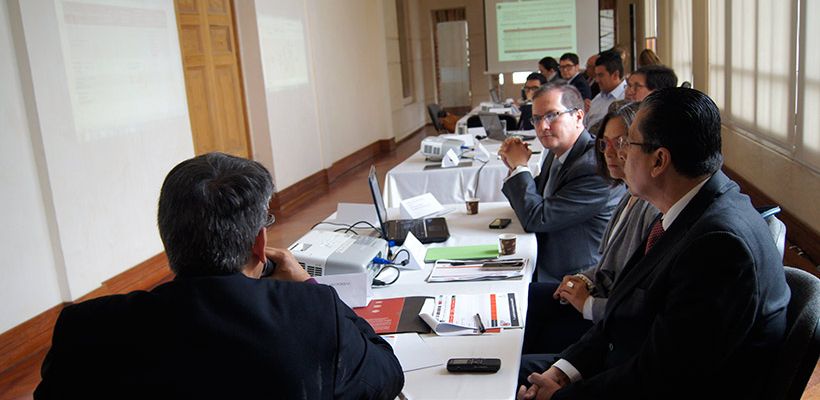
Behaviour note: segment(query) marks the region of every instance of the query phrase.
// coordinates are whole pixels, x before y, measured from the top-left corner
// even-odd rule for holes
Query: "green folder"
[[[434,262],[441,259],[452,260],[492,259],[497,258],[499,254],[497,244],[490,245],[479,245],[465,246],[443,247],[428,248],[424,262]]]

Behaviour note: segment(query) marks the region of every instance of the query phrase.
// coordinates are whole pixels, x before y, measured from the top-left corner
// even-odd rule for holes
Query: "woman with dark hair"
[[[549,287],[530,286],[527,321],[522,354],[558,353],[575,341],[603,316],[607,300],[613,288],[616,278],[628,260],[645,239],[658,213],[652,205],[627,193],[616,208],[605,230],[599,249],[603,257],[596,266],[577,274],[565,276],[560,284]],[[600,134],[596,144],[599,173],[617,186],[624,182],[624,160],[618,157],[618,146],[624,146],[628,127],[633,122],[639,103],[629,103],[609,112],[602,121]]]
[[[604,233],[600,247],[602,258],[598,265],[578,274],[565,277],[553,296],[570,303],[588,320],[598,322],[602,317],[616,278],[629,258],[644,241],[658,213],[657,209],[647,202],[627,193],[617,207]],[[617,149],[627,144],[625,140],[628,128],[634,119],[638,109],[638,103],[629,103],[606,115],[602,121],[600,134],[596,144],[598,150],[597,157],[599,173],[619,185],[624,179],[624,160],[619,157]]]

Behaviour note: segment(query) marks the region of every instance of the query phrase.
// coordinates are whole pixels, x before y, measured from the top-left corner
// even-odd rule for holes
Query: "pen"
[[[486,331],[485,327],[483,324],[479,313],[477,313],[476,312],[475,317],[478,327],[480,333],[485,333]]]

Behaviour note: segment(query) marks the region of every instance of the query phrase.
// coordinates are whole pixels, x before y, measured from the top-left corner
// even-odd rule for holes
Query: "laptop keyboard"
[[[413,233],[414,236],[418,238],[423,238],[427,236],[424,220],[418,219],[420,220],[406,220],[401,223],[403,229]]]

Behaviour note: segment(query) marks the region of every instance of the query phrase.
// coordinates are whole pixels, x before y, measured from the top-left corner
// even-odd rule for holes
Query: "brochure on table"
[[[439,295],[433,298],[426,299],[419,315],[433,330],[437,334],[442,336],[451,335],[473,335],[482,333],[481,325],[487,330],[506,328],[519,328],[523,326],[523,322],[520,317],[520,310],[516,293],[492,293],[488,294],[470,295],[465,294],[453,295]]]

